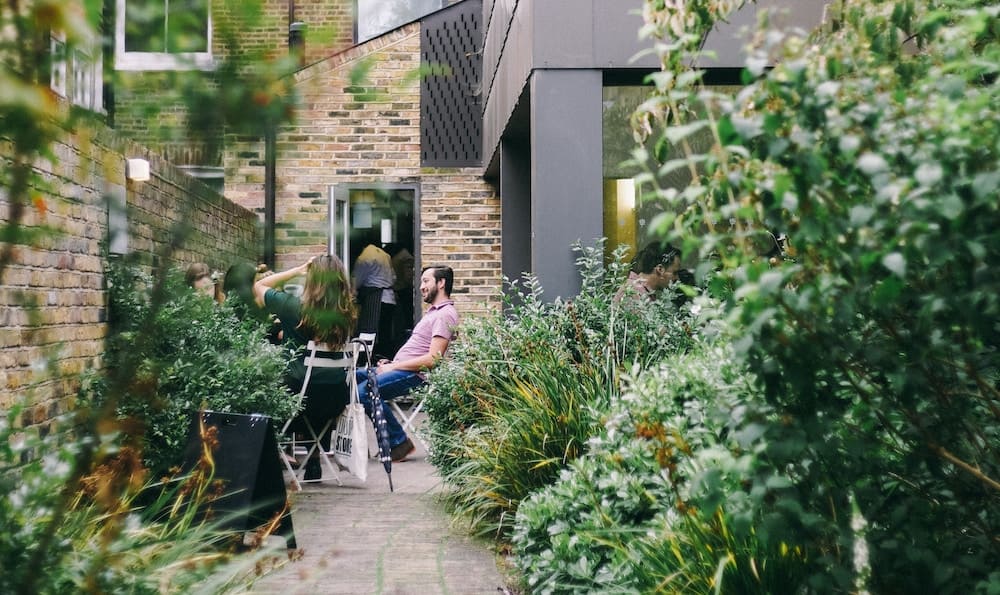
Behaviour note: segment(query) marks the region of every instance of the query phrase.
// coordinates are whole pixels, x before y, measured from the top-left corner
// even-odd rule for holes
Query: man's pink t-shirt
[[[393,361],[402,361],[426,355],[430,349],[432,339],[438,336],[452,341],[459,321],[458,313],[452,300],[448,300],[438,305],[430,307],[414,328],[408,340],[397,352]]]

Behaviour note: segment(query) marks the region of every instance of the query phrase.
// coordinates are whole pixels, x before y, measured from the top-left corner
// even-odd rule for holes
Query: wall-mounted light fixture
[[[380,240],[383,245],[393,242],[393,228],[391,219],[382,219],[380,223]]]
[[[126,168],[126,176],[129,180],[138,182],[142,181],[146,181],[150,179],[150,169],[149,162],[144,159],[134,158],[136,159],[127,159]]]

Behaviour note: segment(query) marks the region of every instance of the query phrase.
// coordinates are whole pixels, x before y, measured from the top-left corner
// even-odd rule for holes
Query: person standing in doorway
[[[359,308],[358,333],[376,333],[375,353],[388,353],[385,347],[391,340],[391,324],[396,301],[393,286],[395,279],[390,257],[386,251],[374,244],[368,244],[357,258],[352,272],[353,282]]]

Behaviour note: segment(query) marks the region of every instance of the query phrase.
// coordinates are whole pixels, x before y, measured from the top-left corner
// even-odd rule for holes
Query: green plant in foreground
[[[751,506],[772,511],[756,523],[757,535],[767,543],[790,535],[816,543],[808,587],[820,592],[841,591],[967,593],[1000,591],[1000,393],[997,389],[1000,347],[1000,201],[1000,9],[993,3],[964,0],[906,0],[875,2],[848,0],[831,4],[831,27],[808,38],[762,25],[749,56],[745,88],[732,98],[704,89],[687,51],[716,20],[721,0],[694,0],[683,4],[646,1],[647,30],[661,36],[663,71],[654,75],[657,91],[648,104],[667,114],[660,140],[683,149],[684,158],[662,168],[689,167],[695,181],[684,190],[656,189],[656,196],[670,203],[658,226],[670,240],[720,259],[720,278],[734,287],[726,307],[737,334],[734,353],[748,365],[775,417],[762,424],[766,461],[793,483],[768,502],[767,475],[751,478]],[[787,233],[790,259],[770,263],[754,250],[754,240],[776,231]],[[693,151],[685,140],[695,130],[709,130],[716,139],[709,151]],[[693,119],[685,107],[698,100],[716,108]],[[851,554],[863,537],[867,559],[858,564]],[[666,23],[684,24],[685,38],[672,34]]]
[[[218,493],[212,481],[212,460],[209,448],[188,476],[150,482],[136,450],[118,446],[119,437],[105,434],[97,441],[60,432],[39,440],[13,430],[12,424],[20,411],[15,407],[6,420],[0,421],[0,559],[4,568],[0,576],[0,593],[219,593],[242,590],[266,569],[286,559],[285,552],[267,548],[251,552],[234,548],[243,535],[217,529],[216,519],[203,513]],[[154,499],[141,503],[139,494],[158,494]],[[79,466],[86,460],[94,461],[83,469]],[[86,416],[82,410],[77,413],[77,421]],[[206,445],[212,445],[212,436],[206,435]],[[41,453],[41,457],[28,457],[29,453]]]
[[[519,507],[512,541],[515,561],[532,593],[710,593],[794,593],[800,591],[806,566],[802,546],[760,541],[752,528],[758,512],[739,507],[740,497],[758,465],[758,439],[747,436],[747,428],[732,411],[756,400],[749,377],[730,362],[731,354],[718,347],[671,358],[658,367],[638,374],[611,408],[603,431],[591,438],[587,453],[570,464],[555,483],[536,492]]]
[[[91,402],[110,407],[119,417],[133,421],[132,438],[140,440],[145,461],[156,473],[180,465],[193,413],[203,409],[248,414],[257,413],[284,420],[294,414],[295,403],[282,384],[285,365],[291,354],[266,342],[264,328],[254,320],[239,320],[229,305],[220,305],[189,290],[176,274],[170,276],[166,288],[168,299],[154,310],[148,293],[151,281],[128,265],[116,264],[108,269],[110,333],[106,358],[106,371],[93,377],[83,392]],[[134,376],[119,380],[115,375],[120,370],[136,370]],[[122,385],[124,394],[112,391],[110,387]]]

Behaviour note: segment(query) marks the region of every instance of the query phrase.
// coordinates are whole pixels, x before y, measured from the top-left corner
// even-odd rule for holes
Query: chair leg
[[[328,474],[337,482],[338,486],[343,485],[340,476],[339,471],[331,459],[331,455],[322,448],[320,437],[332,427],[333,421],[329,421],[325,424],[320,432],[316,432],[310,421],[304,418],[306,429],[306,439],[298,439],[293,432],[291,439],[279,441],[279,455],[286,469],[291,475],[293,484],[296,491],[301,491],[303,483],[312,483],[322,481],[322,479],[305,479],[305,470],[311,457],[315,456],[319,458],[321,466],[326,467]],[[284,455],[284,448],[290,446],[294,454],[298,448],[304,450],[303,456],[306,463],[300,464],[298,469],[294,469]],[[285,424],[285,431],[289,427],[290,422]]]
[[[423,404],[423,399],[414,401],[408,411],[404,411],[400,405],[394,400],[387,400],[391,410],[405,431],[419,442],[423,447],[426,453],[430,453],[430,446],[428,442],[424,437],[421,430],[417,428],[416,421],[417,415],[421,412]]]

